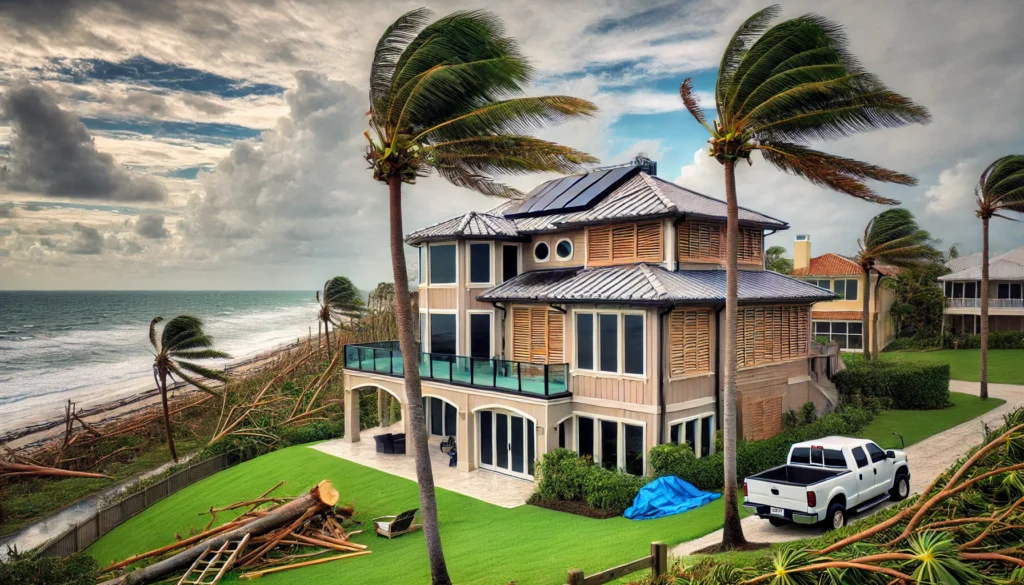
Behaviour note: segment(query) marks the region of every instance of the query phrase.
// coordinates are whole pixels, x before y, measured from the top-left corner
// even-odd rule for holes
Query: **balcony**
[[[473,388],[547,399],[568,395],[568,364],[552,364],[532,363],[444,354],[420,353],[419,373],[422,379]],[[397,341],[345,345],[344,365],[345,369],[377,373],[400,377],[404,376],[404,360]]]
[[[948,308],[954,309],[963,308],[981,308],[981,298],[947,298]],[[1004,308],[1009,309],[1019,308],[1024,308],[1024,299],[997,299],[993,298],[988,300],[990,309],[1000,309]]]

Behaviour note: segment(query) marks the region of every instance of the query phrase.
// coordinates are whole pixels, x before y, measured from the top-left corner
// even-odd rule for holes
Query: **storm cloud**
[[[168,230],[164,227],[165,217],[159,214],[142,214],[134,224],[134,233],[144,238],[157,239],[167,238],[170,235]]]
[[[87,255],[96,255],[102,252],[104,243],[104,239],[97,229],[78,223],[72,225],[73,236],[65,251],[70,254]]]

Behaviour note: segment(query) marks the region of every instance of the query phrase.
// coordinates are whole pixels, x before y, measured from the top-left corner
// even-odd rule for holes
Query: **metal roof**
[[[989,265],[989,280],[1024,280],[1024,265],[1007,260],[992,260]],[[981,280],[982,266],[977,266],[939,277],[939,281],[977,281]]]
[[[669,271],[659,266],[642,264],[595,268],[573,268],[530,271],[493,288],[477,298],[486,302],[514,301],[559,302],[617,302],[647,304],[666,304],[692,302],[725,302],[725,270],[699,270]],[[776,301],[805,302],[827,301],[838,297],[834,294],[817,286],[770,271],[741,271],[739,281],[739,302]]]
[[[521,240],[526,238],[520,235],[513,222],[499,215],[494,215],[486,213],[470,212],[464,215],[441,222],[409,234],[405,239],[407,243],[413,245],[429,241],[460,239]]]

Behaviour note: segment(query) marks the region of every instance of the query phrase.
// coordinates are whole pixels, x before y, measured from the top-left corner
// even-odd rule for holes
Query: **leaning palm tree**
[[[221,395],[185,373],[187,371],[202,377],[227,382],[226,374],[186,360],[199,360],[231,357],[227,353],[213,349],[213,339],[203,331],[203,323],[199,318],[184,315],[173,318],[164,326],[158,343],[156,325],[162,321],[164,317],[156,317],[151,322],[149,330],[149,339],[156,352],[153,366],[155,379],[161,395],[165,427],[169,449],[173,460],[178,461],[175,449],[168,405],[167,378],[176,375],[182,380],[203,391],[215,396]]]
[[[718,118],[708,125],[689,78],[681,84],[680,93],[686,109],[710,132],[710,154],[723,165],[727,203],[726,310],[724,375],[725,495],[725,523],[722,548],[733,548],[745,542],[739,520],[736,475],[736,360],[738,207],[735,182],[735,164],[759,150],[765,160],[780,170],[805,178],[815,184],[868,201],[889,204],[896,202],[880,196],[864,183],[868,179],[908,185],[916,184],[912,177],[874,165],[808,148],[812,140],[840,138],[860,132],[929,121],[928,111],[886,88],[879,79],[865,71],[849,50],[840,26],[812,13],[768,27],[780,9],[774,5],[753,15],[736,31],[723,54],[714,93]]]
[[[989,220],[993,217],[1007,218],[1005,211],[1024,213],[1024,155],[1009,155],[998,159],[985,169],[975,190],[977,206],[976,215],[982,220],[983,250],[981,289],[981,359],[980,396],[985,400],[988,396],[988,370],[987,366],[989,327]]]
[[[434,173],[455,184],[490,196],[519,197],[520,192],[493,179],[495,174],[512,175],[539,172],[576,172],[597,160],[580,151],[529,136],[528,132],[554,123],[593,115],[598,108],[585,100],[562,96],[524,97],[523,90],[532,77],[532,69],[514,40],[504,35],[502,22],[490,12],[460,11],[430,23],[431,13],[421,8],[402,15],[384,33],[375,48],[370,74],[368,149],[366,157],[375,178],[389,187],[390,243],[394,277],[395,312],[405,364],[405,380],[425,536],[434,585],[450,583],[441,547],[421,392],[404,249],[401,198],[403,184]]]
[[[870,220],[865,228],[863,238],[858,241],[859,251],[855,259],[865,276],[864,283],[862,321],[862,339],[871,338],[871,344],[863,343],[864,356],[868,359],[877,358],[879,350],[879,322],[871,323],[869,316],[872,292],[871,279],[872,272],[876,275],[875,295],[884,275],[878,265],[887,265],[904,269],[919,268],[943,260],[943,254],[933,246],[934,242],[929,232],[920,228],[911,212],[902,208],[885,210]]]
[[[325,283],[321,294],[320,290],[316,294],[316,298],[320,306],[318,317],[322,325],[326,339],[327,357],[331,358],[331,343],[329,331],[329,326],[334,324],[335,328],[342,326],[342,319],[346,318],[350,320],[357,318],[361,315],[364,305],[358,290],[348,277],[336,276]]]

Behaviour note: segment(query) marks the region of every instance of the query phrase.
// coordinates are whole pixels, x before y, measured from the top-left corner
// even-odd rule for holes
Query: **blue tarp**
[[[718,493],[702,492],[689,483],[675,476],[665,476],[657,479],[643,487],[635,498],[632,506],[623,512],[626,518],[635,520],[642,519],[651,519],[678,514],[705,505],[722,496]]]

